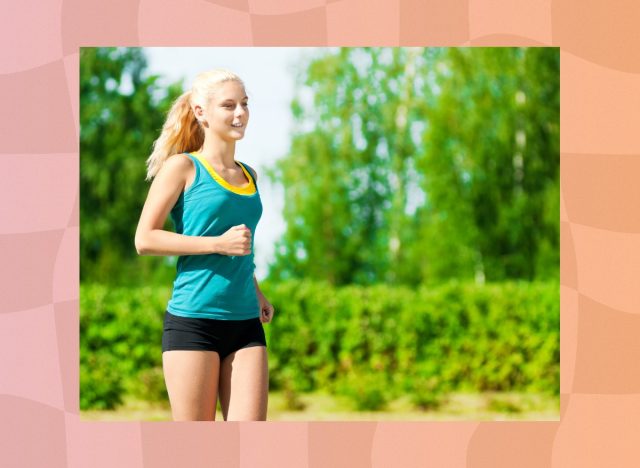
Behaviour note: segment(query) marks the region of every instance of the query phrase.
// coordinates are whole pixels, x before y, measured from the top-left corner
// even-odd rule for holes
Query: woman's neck
[[[203,157],[211,163],[213,163],[217,166],[227,168],[236,168],[235,159],[235,141],[228,142],[223,140],[217,139],[216,140],[205,137],[205,140],[203,145],[198,151]]]

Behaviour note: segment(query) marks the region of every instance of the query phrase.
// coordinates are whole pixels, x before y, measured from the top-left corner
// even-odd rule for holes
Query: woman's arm
[[[263,297],[264,297],[263,293],[261,291],[256,278],[255,273],[253,276],[254,283],[258,297],[262,296]]]
[[[256,278],[254,273],[253,279],[255,286],[259,304],[260,312],[260,319],[262,323],[267,323],[271,321],[274,315],[274,309],[272,305],[266,298],[260,289]]]
[[[172,255],[205,254],[214,252],[215,242],[212,238],[187,236],[168,231],[162,229],[169,213],[184,188],[189,167],[191,163],[179,154],[168,158],[152,182],[140,217],[135,236],[135,246],[139,255]]]
[[[246,255],[250,253],[251,234],[249,229],[244,226],[234,226],[221,236],[189,236],[163,230],[164,223],[170,211],[175,204],[185,186],[186,176],[191,167],[191,161],[185,156],[177,155],[169,158],[164,164],[154,179],[152,183],[140,217],[135,236],[135,244],[137,252],[141,255],[196,255],[217,253],[227,255]]]

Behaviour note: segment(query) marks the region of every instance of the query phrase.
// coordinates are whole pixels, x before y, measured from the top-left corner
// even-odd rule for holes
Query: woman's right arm
[[[185,157],[178,155],[168,158],[154,179],[152,183],[140,217],[135,236],[135,246],[139,255],[197,255],[217,253],[227,255],[246,255],[250,253],[251,232],[247,227],[234,226],[221,236],[189,236],[163,230],[164,223],[172,208],[175,204],[184,188],[188,172],[191,168],[191,162]]]

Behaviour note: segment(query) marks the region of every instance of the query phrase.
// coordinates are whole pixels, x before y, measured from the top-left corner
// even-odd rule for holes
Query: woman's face
[[[244,87],[239,83],[235,81],[226,81],[217,86],[207,108],[204,111],[204,119],[208,124],[209,130],[224,140],[238,140],[243,138],[248,121],[249,116],[248,101]]]

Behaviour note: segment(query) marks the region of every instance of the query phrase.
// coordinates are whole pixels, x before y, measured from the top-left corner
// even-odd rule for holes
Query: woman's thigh
[[[218,353],[214,351],[194,350],[172,350],[163,352],[163,368],[165,381],[169,397],[174,421],[215,420],[216,404],[218,389],[218,380],[220,368],[220,361]]]
[[[253,346],[240,349],[223,359],[220,371],[220,401],[224,419],[228,421],[265,421],[267,414],[268,392],[268,371],[267,350],[266,346]]]

